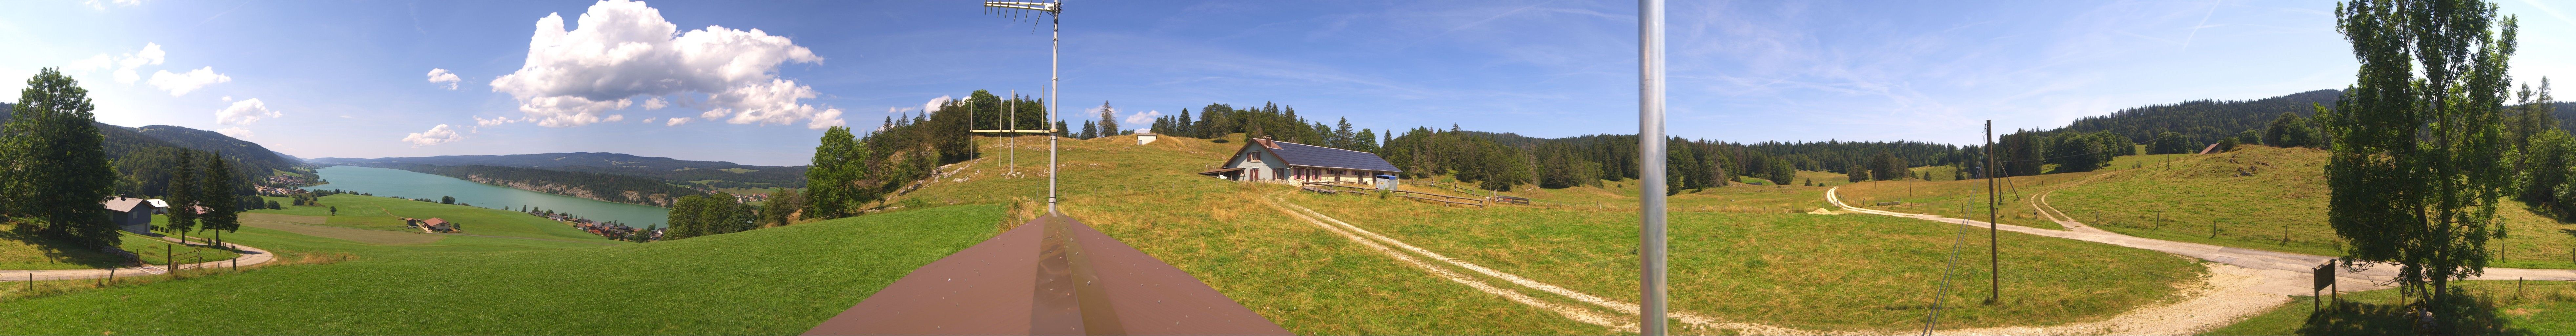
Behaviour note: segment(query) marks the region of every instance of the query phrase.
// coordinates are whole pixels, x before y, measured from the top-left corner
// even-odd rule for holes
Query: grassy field
[[[65,244],[53,243],[16,228],[14,224],[0,224],[0,236],[0,269],[13,270],[47,270],[108,268],[125,266],[122,258],[94,250],[61,247]],[[123,233],[119,247],[136,253],[146,264],[166,264],[165,252],[186,253],[195,251],[207,261],[229,259],[238,254],[222,249],[182,246],[155,238],[129,233]],[[182,262],[194,262],[195,258],[184,258]]]
[[[1194,175],[1220,162],[1245,142],[1238,137],[1227,143],[1172,137],[1141,146],[1128,136],[1062,141],[1061,211],[1188,273],[1290,331],[1301,334],[1602,334],[1610,331],[1496,297],[1431,275],[1262,205],[1259,197],[1287,190],[1285,185],[1244,184]],[[1005,178],[1007,157],[997,138],[979,138],[987,157],[953,167],[957,172],[889,204],[917,207],[994,202],[1014,205],[1014,221],[1045,211],[1045,138],[1021,138],[1019,178]]]
[[[1673,308],[1737,321],[1826,330],[1888,330],[1920,326],[1942,277],[1944,263],[1961,226],[1882,216],[1675,211],[1671,218]],[[1509,206],[1484,209],[1435,207],[1364,196],[1298,194],[1288,199],[1328,215],[1431,250],[1540,281],[1630,302],[1636,300],[1636,212],[1576,208],[1555,209]],[[1983,307],[1986,249],[1980,236],[1960,249],[1959,260],[1979,262],[1961,267],[1943,319],[1945,326],[1974,327],[2065,323],[2100,318],[2170,298],[2177,282],[2198,281],[2203,268],[2186,259],[2138,249],[2007,233],[2003,247],[2005,269],[2006,304]]]
[[[2060,211],[2096,227],[2133,236],[2254,249],[2322,255],[2338,255],[2339,240],[2325,219],[2329,194],[2322,171],[2327,158],[2323,150],[2247,146],[2233,152],[2177,159],[2168,169],[2160,165],[2114,175],[2056,192],[2047,200]],[[2501,259],[2492,261],[2490,266],[2521,268],[2576,268],[2576,232],[2576,225],[2562,223],[2534,213],[2514,202],[2497,212],[2508,236],[2489,241],[2489,248],[2501,252]]]
[[[403,224],[402,218],[439,218],[458,225],[464,234],[516,237],[535,239],[603,244],[622,243],[577,230],[559,222],[514,211],[416,201],[396,198],[340,194],[319,198],[323,206],[288,206],[284,209],[262,209],[249,211],[244,218],[261,217],[264,223],[290,223],[369,230],[417,232]],[[329,213],[330,207],[338,207],[338,215]],[[312,218],[322,218],[321,222],[313,222]]]
[[[987,238],[1003,212],[1000,206],[977,205],[892,213],[656,243],[606,247],[533,240],[454,236],[434,244],[407,246],[367,245],[256,228],[226,238],[254,246],[307,253],[334,251],[359,254],[355,260],[323,265],[300,265],[13,299],[0,312],[0,333],[37,334],[796,334],[843,310],[915,268]]]
[[[1242,303],[1297,333],[1594,334],[1610,332],[1450,283],[1261,205],[1261,198],[1290,191],[1286,186],[1237,183],[1190,175],[1215,164],[1241,144],[1170,138],[1143,146],[1122,138],[1064,142],[1063,211],[1194,275]],[[1823,187],[1738,185],[1690,191],[1670,198],[1675,217],[1675,307],[1747,321],[1837,330],[1886,330],[1919,324],[1959,226],[1878,216],[1788,215],[1823,207]],[[1634,302],[1635,181],[1605,181],[1602,186],[1559,189],[1518,188],[1501,194],[1533,198],[1540,206],[1498,206],[1493,209],[1447,208],[1402,200],[1299,194],[1290,198],[1314,209],[1450,255],[1581,291]],[[1998,306],[1950,305],[1944,324],[1984,326],[2057,323],[2094,319],[2170,298],[2177,282],[2197,281],[2203,270],[2192,261],[2149,251],[2023,235],[2006,236],[2006,265],[2051,265],[2006,272],[2006,292],[2028,294]],[[1022,166],[1023,178],[1006,179],[1000,153],[951,168],[954,173],[888,204],[916,207],[1005,201],[1033,213],[1042,207],[1046,181],[1038,167]],[[1980,301],[1985,292],[1961,285],[1950,302]],[[1957,283],[1984,282],[1983,267],[1962,267]],[[1025,160],[1043,161],[1043,141],[1023,141]],[[1983,259],[1982,239],[1963,247],[1960,260]],[[1002,152],[992,139],[979,139],[988,154]]]
[[[1956,218],[1987,220],[1986,179],[1930,182],[1922,181],[1872,181],[1844,186],[1836,193],[1848,204],[1859,207],[1900,212],[1934,214]],[[2061,225],[2045,219],[2031,209],[2027,202],[2041,191],[2061,186],[2069,182],[2086,178],[2104,172],[2082,172],[2012,177],[1996,180],[2000,182],[2001,203],[1995,211],[1998,223],[2050,229],[2064,229]],[[1878,202],[1903,202],[1897,205],[1881,206]]]
[[[2464,281],[2456,283],[2473,302],[2468,310],[2471,320],[2455,324],[2469,327],[2463,334],[2518,335],[2576,335],[2576,282],[2556,281]],[[2232,325],[2208,332],[2203,335],[2393,335],[2416,334],[2404,313],[2406,309],[2395,288],[2342,294],[2342,304],[2320,314],[2308,296],[2299,296],[2291,303]]]

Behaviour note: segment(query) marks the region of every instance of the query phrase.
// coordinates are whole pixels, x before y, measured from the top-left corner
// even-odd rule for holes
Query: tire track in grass
[[[1562,296],[1586,303],[1610,309],[1629,316],[1641,315],[1639,305],[1605,298],[1533,280],[1452,258],[1424,249],[1363,229],[1312,210],[1274,197],[1272,201],[1275,208],[1284,205],[1283,211],[1295,210],[1290,213],[1314,222],[1314,218],[1322,218],[1316,225],[1332,222],[1326,227],[1355,240],[1361,239],[1348,232],[1354,232],[1387,245],[1391,245],[1458,267],[1528,288]],[[1668,310],[1668,317],[1696,327],[1733,330],[1754,334],[1815,334],[1817,332],[1761,324],[1728,322],[1693,313]],[[1634,323],[1627,323],[1622,331],[1636,332]],[[1409,256],[1388,249],[1389,254],[1410,260]],[[1385,248],[1375,243],[1363,241],[1374,247]]]
[[[1384,253],[1398,260],[1448,280],[1466,285],[1483,292],[1503,297],[1509,300],[1559,314],[1575,321],[1607,327],[1621,332],[1639,332],[1639,327],[1633,321],[1592,311],[1581,307],[1563,305],[1546,301],[1515,291],[1496,287],[1477,279],[1430,264],[1376,242],[1320,221],[1306,214],[1280,206],[1281,200],[1267,199],[1264,203],[1287,214],[1323,229]]]

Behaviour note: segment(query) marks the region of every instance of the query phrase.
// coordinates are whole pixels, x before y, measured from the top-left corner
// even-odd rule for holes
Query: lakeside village
[[[524,205],[516,211],[556,221],[582,231],[614,240],[642,242],[661,240],[665,229],[658,226],[646,229],[639,229],[614,221],[600,222],[578,217],[568,213],[560,213],[549,210]],[[367,193],[349,192],[341,190],[311,190],[257,186],[258,192],[262,195],[288,197],[293,206],[324,206],[317,198],[334,194],[348,194],[366,196],[374,196]],[[423,219],[405,218],[407,225],[434,232],[454,231],[455,225],[437,218]],[[469,203],[454,203],[453,197],[442,197],[442,201],[423,198],[411,200],[426,202],[473,206]],[[270,208],[282,208],[279,204],[271,203]],[[446,225],[441,228],[422,224]],[[429,223],[429,220],[440,220],[436,223]],[[334,208],[332,213],[337,214],[338,209]]]
[[[605,222],[598,222],[574,216],[568,213],[558,213],[548,210],[524,206],[521,211],[528,214],[546,218],[567,224],[577,229],[607,238],[615,240],[641,242],[656,241],[662,239],[665,228],[657,226],[647,229],[637,229],[615,221]]]

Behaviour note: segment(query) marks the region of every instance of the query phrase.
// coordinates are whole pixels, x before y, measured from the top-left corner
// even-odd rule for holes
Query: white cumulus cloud
[[[230,125],[247,125],[262,119],[281,117],[282,113],[268,109],[263,102],[256,98],[234,101],[230,106],[216,111],[216,119],[219,124]]]
[[[684,124],[694,119],[686,118],[675,117],[670,119],[666,122],[666,126],[676,126]]]
[[[837,123],[835,109],[801,103],[816,96],[812,88],[777,76],[781,63],[820,63],[823,59],[785,37],[770,35],[760,30],[737,30],[716,26],[683,32],[646,3],[621,0],[598,1],[577,19],[577,29],[566,30],[566,20],[556,13],[537,20],[523,68],[492,80],[493,91],[511,94],[520,104],[519,109],[540,125],[552,127],[578,126],[603,121],[605,111],[628,108],[635,96],[671,96],[690,92],[707,95],[708,114],[732,116],[726,122],[740,124],[788,124],[799,121],[821,124]],[[647,99],[647,109],[670,104]]]
[[[439,124],[424,132],[416,133],[410,133],[400,141],[413,144],[413,147],[435,145],[452,142],[461,141],[464,137],[447,124]]]
[[[1157,110],[1149,110],[1149,111],[1134,113],[1122,119],[1122,128],[1128,126],[1140,126],[1149,125],[1157,118],[1164,115]]]
[[[933,112],[938,110],[940,106],[948,104],[956,100],[954,97],[944,95],[940,97],[930,99],[928,102],[924,103],[920,111],[929,112]],[[890,111],[890,113],[895,112],[899,112],[897,111]]]
[[[439,68],[433,68],[427,75],[427,81],[434,84],[444,83],[446,89],[453,90],[458,89],[458,83],[462,81],[459,76],[447,70]]]
[[[654,97],[647,100],[644,104],[645,110],[656,110],[670,106],[669,102],[661,97]]]
[[[214,72],[209,66],[184,73],[172,73],[165,70],[157,71],[148,82],[152,86],[168,91],[174,96],[182,96],[190,92],[212,84],[228,82],[232,80],[227,76]]]
[[[144,65],[156,65],[163,64],[166,60],[167,53],[156,43],[148,43],[143,49],[137,52],[125,54],[117,60],[118,67],[113,76],[116,81],[122,84],[132,84],[142,79],[136,69]]]
[[[243,138],[252,136],[254,132],[242,127],[230,127],[226,128],[218,129],[217,132],[235,138]]]
[[[477,122],[477,126],[495,126],[514,122],[516,121],[505,117],[497,117],[489,119],[485,119],[478,116],[476,117],[471,117]]]

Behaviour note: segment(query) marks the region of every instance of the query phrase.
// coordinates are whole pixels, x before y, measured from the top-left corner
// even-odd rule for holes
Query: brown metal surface
[[[999,236],[917,269],[859,304],[807,331],[807,335],[899,334],[1166,335],[1198,334],[1285,335],[1290,333],[1240,305],[1186,273],[1068,217],[1053,216],[1036,219]]]

